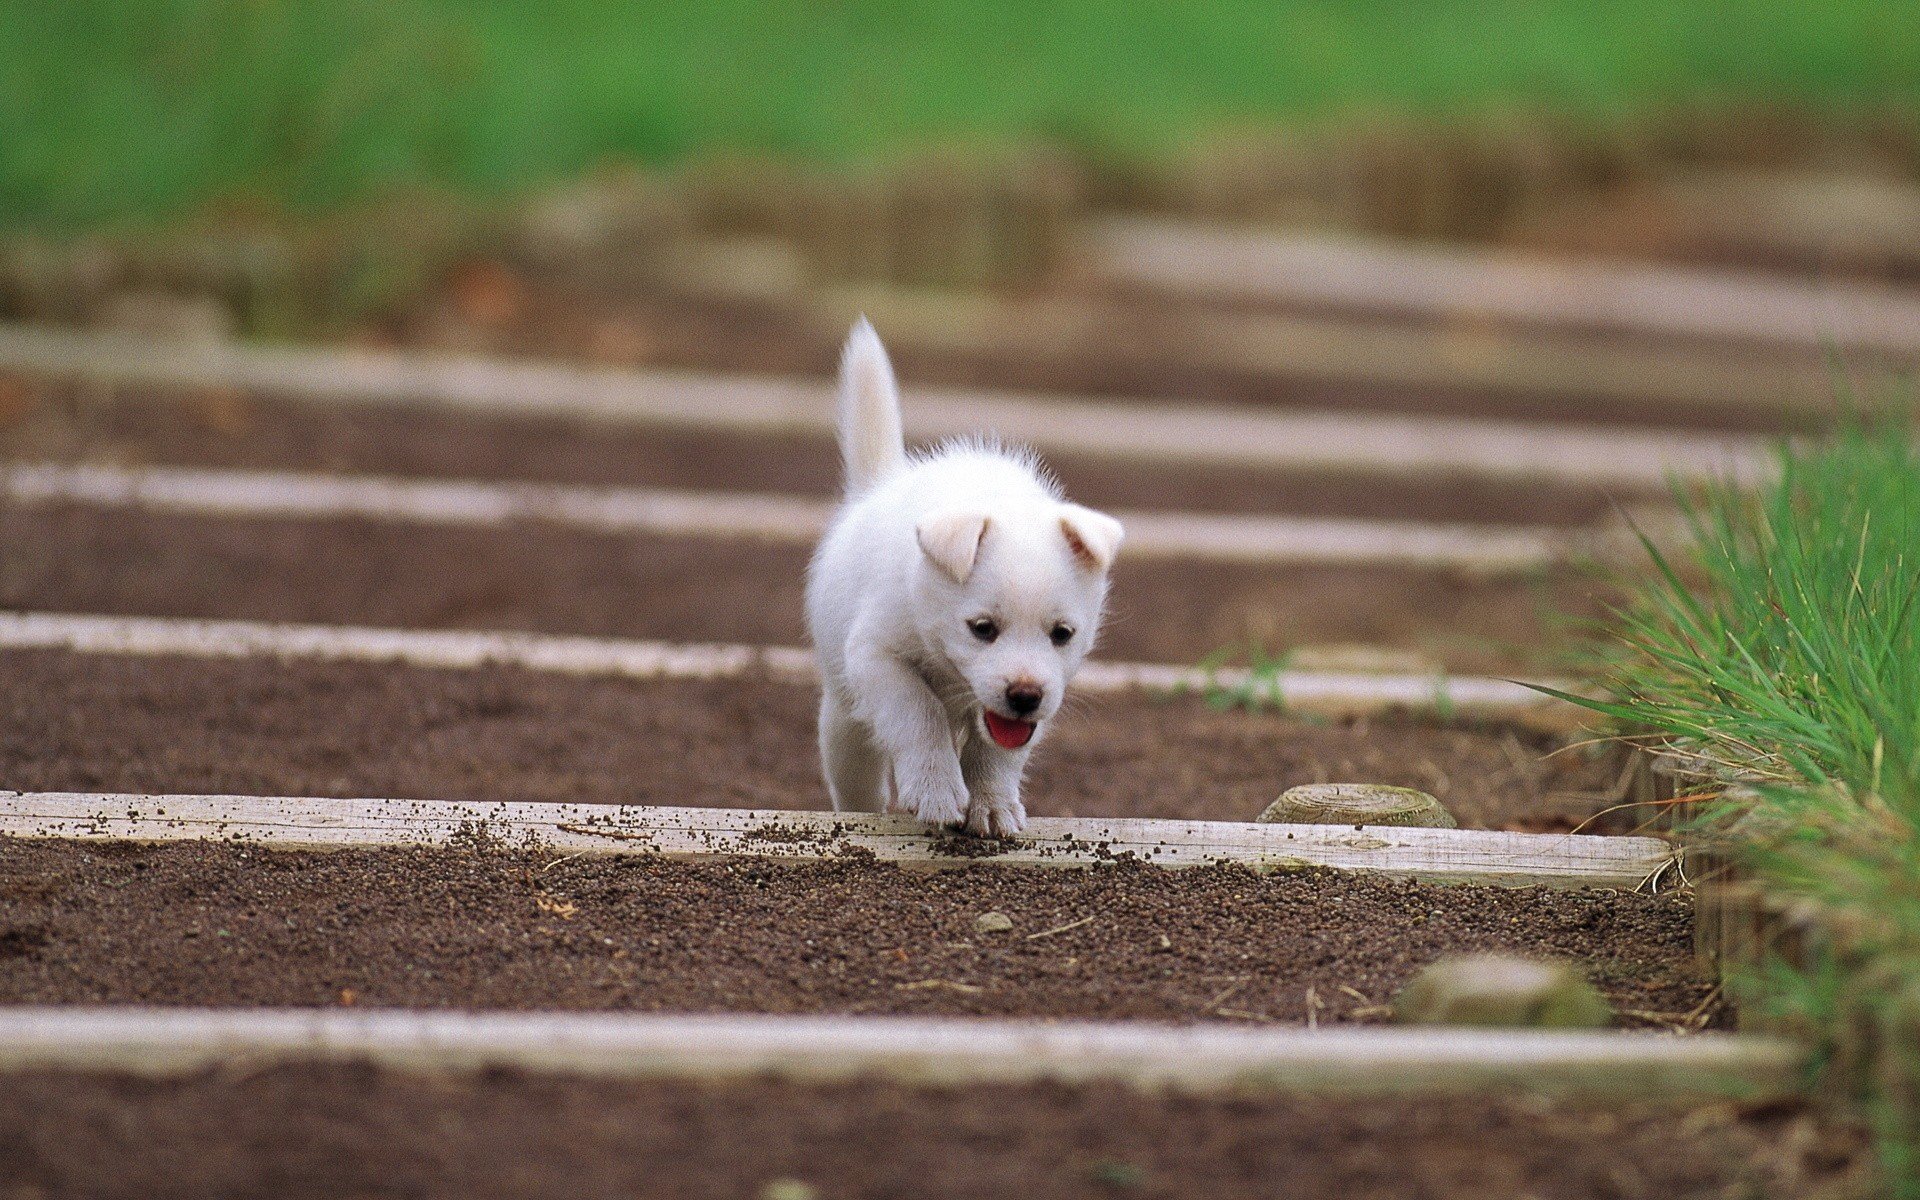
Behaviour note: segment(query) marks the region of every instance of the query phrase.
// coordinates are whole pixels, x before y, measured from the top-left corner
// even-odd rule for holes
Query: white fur
[[[1019,790],[1026,759],[1060,706],[1068,683],[1093,645],[1105,600],[1108,572],[1123,535],[1112,517],[1066,502],[1032,457],[981,441],[951,443],[911,459],[904,450],[894,375],[876,333],[863,318],[849,338],[841,363],[839,438],[847,474],[847,499],[817,549],[808,574],[807,617],[825,683],[818,726],[824,775],[836,810],[906,811],[933,825],[961,825],[984,837],[1015,833],[1026,821]],[[1019,750],[1005,750],[988,735],[984,712],[1019,719],[1008,691],[1039,689],[1033,737]],[[968,625],[984,617],[997,622],[997,637],[984,642]],[[1064,647],[1050,640],[1060,625],[1073,631]]]
[[[896,380],[886,352],[873,326],[862,316],[853,328],[842,354],[838,398],[838,434],[848,495],[860,493],[906,464]]]

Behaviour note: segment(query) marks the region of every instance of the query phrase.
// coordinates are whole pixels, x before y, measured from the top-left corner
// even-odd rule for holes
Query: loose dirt
[[[0,652],[0,787],[22,790],[141,791],[826,809],[814,742],[815,693],[812,688],[753,680],[648,682],[565,676],[506,668],[440,671],[381,664],[82,655],[55,651]],[[1464,825],[1560,831],[1606,804],[1622,772],[1623,757],[1595,746],[1556,752],[1554,741],[1495,726],[1443,726],[1410,718],[1321,724],[1267,713],[1214,710],[1195,697],[1167,698],[1135,693],[1072,700],[1034,757],[1024,796],[1035,814],[1251,820],[1286,787],[1304,783],[1365,780],[1433,791]]]
[[[767,437],[626,427],[551,418],[484,418],[429,413],[308,407],[236,392],[160,392],[62,386],[0,376],[0,456],[19,458],[349,471],[432,477],[478,478],[829,495],[839,489],[838,453],[824,436]],[[1399,479],[1375,474],[1297,473],[1222,467],[1171,466],[1049,454],[1048,461],[1077,501],[1106,507],[1531,524],[1581,524],[1610,512],[1610,497],[1589,487],[1452,478]]]
[[[204,841],[147,847],[19,841],[0,844],[0,911],[7,968],[0,976],[0,1002],[459,1008],[947,1014],[1308,1024],[1384,1020],[1382,1006],[1415,970],[1444,953],[1499,949],[1564,957],[1579,963],[1629,1026],[1680,1024],[1711,1009],[1711,984],[1693,956],[1691,902],[1687,895],[1438,886],[1327,872],[1261,875],[1235,868],[1166,869],[1129,865],[1077,871],[975,865],[930,871],[874,862],[673,861],[466,850],[272,851]],[[989,910],[1009,915],[1012,931],[980,934],[974,921]]]
[[[84,507],[0,507],[0,607],[133,615],[234,618],[419,628],[501,629],[690,641],[804,645],[803,596],[808,547],[734,539],[598,534],[537,523],[479,529],[366,519],[213,519]],[[1603,585],[1571,569],[1497,580],[1449,570],[1350,566],[1270,566],[1122,557],[1099,650],[1102,658],[1192,664],[1221,649],[1347,643],[1404,649],[1461,673],[1510,673],[1552,666],[1545,648],[1564,641],[1569,620],[1600,614]]]
[[[380,1195],[487,1200],[532,1196],[659,1197],[712,1200],[811,1195],[842,1200],[978,1197],[1368,1197],[1374,1200],[1467,1200],[1524,1195],[1549,1200],[1710,1200],[1733,1195],[1865,1197],[1862,1139],[1789,1105],[1747,1109],[1726,1103],[1601,1106],[1522,1097],[1351,1099],[1305,1096],[1186,1097],[1111,1087],[1048,1085],[926,1089],[873,1081],[814,1086],[770,1080],[717,1083],[592,1081],[506,1070],[431,1078],[342,1064],[200,1075],[169,1081],[64,1073],[12,1074],[0,1089],[0,1189],[17,1196],[123,1198],[273,1195],[291,1200]]]

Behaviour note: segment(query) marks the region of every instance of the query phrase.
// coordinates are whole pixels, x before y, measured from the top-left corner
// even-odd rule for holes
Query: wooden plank
[[[814,683],[818,672],[812,653],[804,648],[662,642],[506,632],[423,630],[0,611],[0,649],[60,649],[79,653],[170,655],[225,658],[280,657],[336,661],[393,662],[438,669],[471,669],[496,664],[549,672],[648,679],[764,677],[794,683]],[[1261,681],[1261,695],[1275,694],[1288,709],[1325,715],[1358,715],[1408,709],[1505,720],[1555,729],[1578,725],[1582,711],[1515,681],[1465,676],[1285,672]],[[1244,687],[1250,683],[1248,671],[1232,669],[1208,671],[1180,666],[1096,661],[1085,665],[1073,685],[1080,694],[1135,690],[1178,691]],[[1571,691],[1571,683],[1554,681],[1549,685]]]
[[[183,468],[21,463],[0,466],[0,498],[24,505],[63,503],[220,517],[360,518],[480,526],[535,522],[605,532],[743,538],[788,544],[813,542],[825,530],[836,502],[812,496],[615,488]],[[1554,530],[1387,521],[1116,511],[1128,531],[1127,556],[1262,563],[1359,563],[1454,568],[1483,573],[1526,571],[1566,560],[1574,552],[1571,538]]]
[[[1148,218],[1118,218],[1100,223],[1088,236],[1088,253],[1102,278],[1183,297],[1350,308],[1451,321],[1472,320],[1611,329],[1642,335],[1768,343],[1817,353],[1827,347],[1886,353],[1907,361],[1920,356],[1920,293],[1892,288],[1759,277],[1726,271],[1477,253],[1358,237],[1276,233]]]
[[[1038,1081],[1105,1082],[1183,1090],[1286,1090],[1347,1093],[1523,1091],[1615,1097],[1726,1094],[1754,1098],[1791,1096],[1802,1088],[1806,1053],[1783,1039],[1707,1034],[1686,1037],[1622,1032],[1468,1030],[1441,1028],[1300,1030],[1114,1023],[773,1015],[678,1016],[596,1013],[473,1013],[396,1011],[22,1008],[0,1011],[0,1071],[59,1069],[169,1075],[219,1066],[252,1069],[280,1062],[369,1061],[409,1071],[466,1071],[496,1067],[605,1077],[710,1079],[769,1076],[815,1082],[878,1076],[909,1083],[947,1086]]]
[[[291,849],[447,844],[479,832],[508,845],[532,843],[560,852],[795,858],[875,857],[887,861],[958,865],[982,862],[1014,866],[1088,867],[1116,861],[1138,861],[1169,868],[1230,864],[1265,870],[1325,867],[1446,883],[1637,888],[1673,862],[1674,849],[1661,839],[1440,829],[1263,824],[1122,818],[1032,818],[1023,833],[1001,843],[958,837],[901,815],[744,809],[231,796],[0,792],[0,835],[147,842],[220,839]]]
[[[1585,530],[1565,531],[1540,527],[1498,527],[1451,523],[1148,512],[1115,510],[1127,531],[1124,553],[1127,557],[1202,559],[1249,563],[1344,563],[1456,569],[1483,575],[1527,572],[1568,562],[1583,552],[1592,539]]]
[[[1141,313],[1137,299],[1125,294],[1097,300],[1070,296],[1004,297],[864,286],[808,292],[792,300],[813,312],[823,339],[861,313],[871,317],[900,352],[945,352],[999,362],[1056,363],[1067,370],[1085,358],[1089,347],[1108,346],[1117,361],[1167,372],[1197,371],[1271,382],[1276,394],[1310,383],[1412,393],[1440,390],[1475,392],[1477,409],[1489,416],[1550,397],[1576,411],[1594,400],[1672,406],[1750,420],[1836,414],[1833,371],[1816,354],[1736,354],[1722,349],[1664,345],[1621,345],[1617,336],[1506,327],[1470,318],[1428,325],[1363,316],[1273,311],[1199,289]],[[1143,326],[1152,333],[1112,345]]]
[[[734,678],[752,674],[805,683],[816,678],[812,653],[798,648],[666,642],[498,632],[424,631],[232,621],[99,617],[65,614],[0,612],[0,649],[58,649],[91,654],[172,655],[219,658],[279,657],[331,661],[391,662],[439,669],[472,669],[497,664],[558,673],[618,676],[639,679]]]
[[[990,433],[1047,450],[1155,463],[1220,465],[1279,470],[1361,472],[1397,476],[1461,476],[1666,492],[1674,478],[1762,477],[1772,469],[1768,440],[1744,436],[1436,417],[1263,411],[1148,401],[1104,402],[1050,396],[918,388],[910,390],[904,416],[908,437],[923,440]],[[0,370],[97,383],[197,389],[254,389],[306,403],[430,409],[484,416],[541,416],[770,435],[829,435],[834,412],[827,381],[578,367],[441,353],[242,346],[0,326]]]

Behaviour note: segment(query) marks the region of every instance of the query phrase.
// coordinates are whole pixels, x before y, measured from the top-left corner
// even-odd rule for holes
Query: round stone
[[[1612,1023],[1612,1010],[1579,970],[1570,963],[1499,954],[1473,954],[1440,959],[1420,971],[1393,1000],[1394,1020],[1407,1024],[1537,1028],[1598,1028]]]
[[[1457,828],[1457,822],[1433,795],[1415,789],[1372,784],[1330,783],[1295,787],[1287,790],[1255,819],[1261,823],[1330,824],[1442,828]]]

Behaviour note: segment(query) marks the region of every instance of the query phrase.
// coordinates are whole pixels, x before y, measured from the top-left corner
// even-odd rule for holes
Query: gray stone
[[[1406,1024],[1536,1028],[1598,1028],[1610,1024],[1613,1011],[1577,968],[1570,963],[1532,959],[1502,954],[1477,954],[1442,958],[1420,971],[1400,992],[1392,1004],[1395,1021]]]

